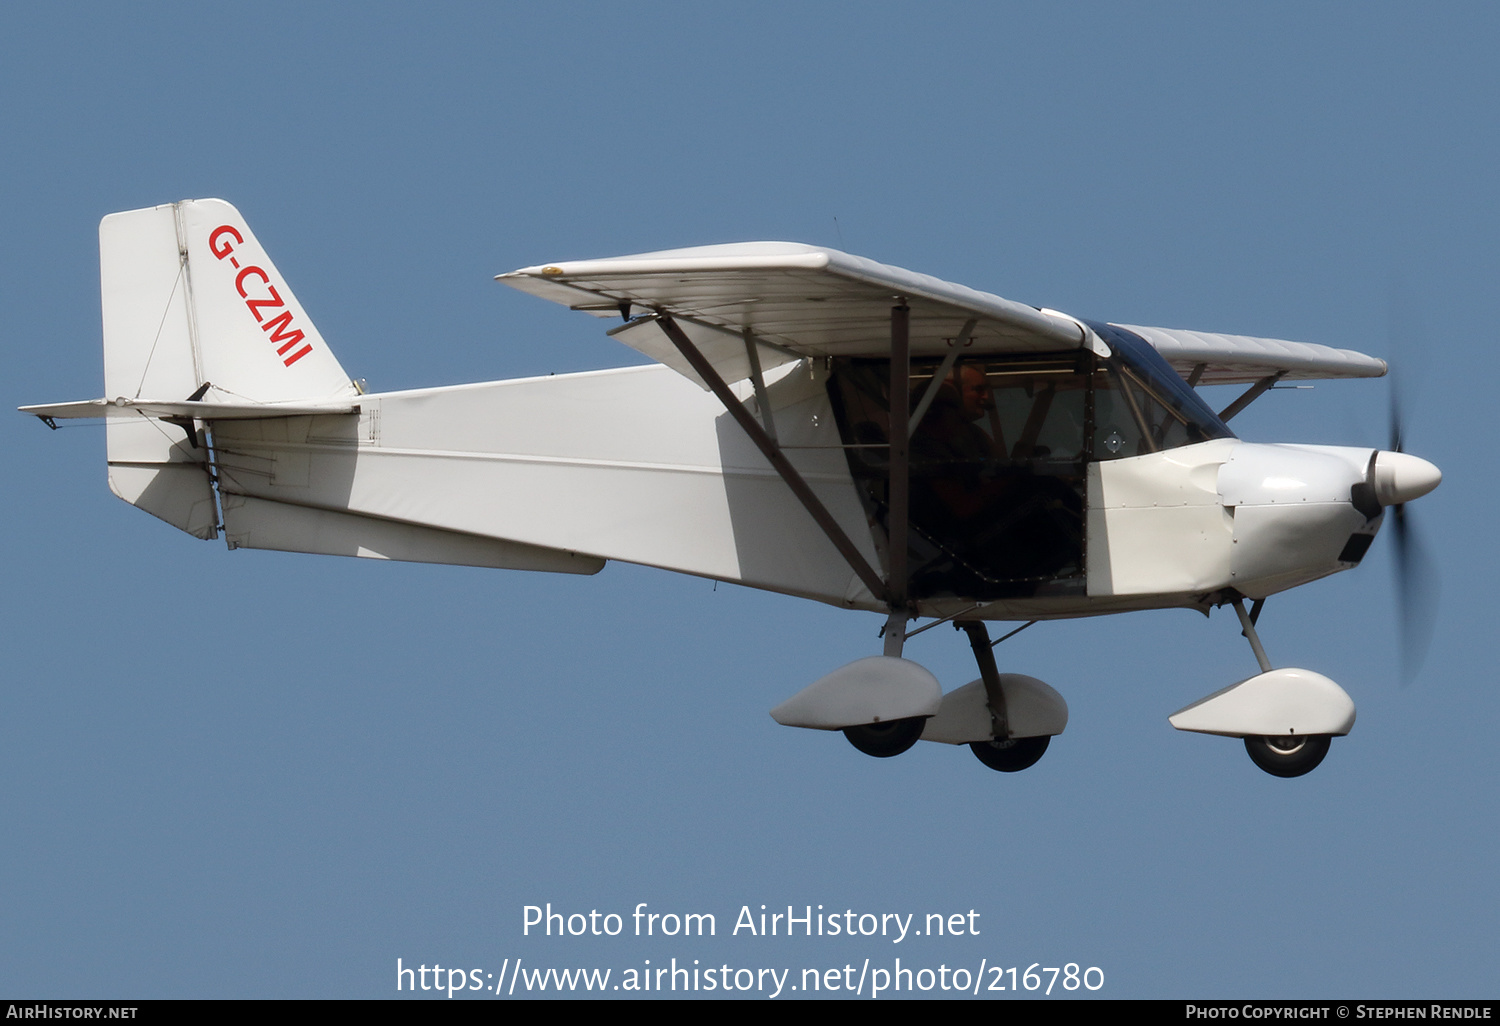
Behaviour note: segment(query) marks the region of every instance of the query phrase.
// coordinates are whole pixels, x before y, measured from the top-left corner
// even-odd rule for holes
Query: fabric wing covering
[[[497,276],[498,280],[517,289],[601,317],[626,319],[608,334],[703,385],[654,320],[656,312],[670,313],[723,378],[731,383],[751,376],[746,336],[752,337],[763,370],[801,357],[883,356],[890,348],[891,307],[903,298],[911,308],[910,343],[912,357],[942,356],[968,330],[965,348],[974,354],[1052,352],[1088,347],[1105,354],[1108,350],[1092,331],[1070,316],[831,249],[787,242],[750,242],[533,266]],[[1150,341],[1185,379],[1196,371],[1201,384],[1249,382],[1283,372],[1286,379],[1383,376],[1385,362],[1353,351],[1281,340],[1120,325]]]

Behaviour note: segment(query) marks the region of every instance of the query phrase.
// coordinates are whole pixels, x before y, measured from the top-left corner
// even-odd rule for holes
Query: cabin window
[[[1156,353],[1159,367],[1136,358],[1141,355],[1110,338],[1115,357],[1105,361],[1090,353],[961,357],[937,386],[910,440],[910,593],[915,599],[950,595],[978,600],[1058,594],[1081,594],[1085,589],[1085,509],[1087,466],[1091,461],[1127,458],[1231,434]],[[830,390],[852,473],[871,517],[883,531],[888,507],[889,469],[887,437],[889,360],[841,359],[833,362]],[[912,360],[910,394],[916,410],[940,366],[939,360]]]

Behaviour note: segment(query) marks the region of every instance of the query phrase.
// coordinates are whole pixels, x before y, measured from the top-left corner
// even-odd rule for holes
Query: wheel
[[[1002,772],[1018,772],[1032,766],[1043,756],[1050,742],[1050,736],[1039,736],[970,743],[971,750],[982,763],[991,769]]]
[[[1244,741],[1247,752],[1256,765],[1269,774],[1285,778],[1298,777],[1315,769],[1325,757],[1329,749],[1331,737],[1327,735],[1258,737],[1245,737]]]
[[[886,758],[900,755],[909,749],[919,740],[926,722],[921,716],[843,728],[843,733],[854,747],[865,754],[879,758]]]

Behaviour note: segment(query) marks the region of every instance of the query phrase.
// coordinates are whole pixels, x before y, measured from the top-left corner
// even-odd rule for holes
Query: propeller
[[[1432,481],[1415,479],[1424,476],[1420,467],[1406,468],[1406,461],[1416,460],[1404,453],[1405,430],[1398,390],[1393,379],[1391,391],[1389,453],[1398,454],[1393,466],[1376,469],[1379,455],[1371,459],[1372,481],[1378,496],[1401,500],[1390,503],[1395,554],[1394,567],[1398,609],[1402,683],[1407,684],[1414,680],[1428,653],[1434,632],[1440,584],[1435,564],[1406,507],[1408,501],[1436,486],[1441,477],[1432,465],[1420,460],[1430,470],[1424,475]]]

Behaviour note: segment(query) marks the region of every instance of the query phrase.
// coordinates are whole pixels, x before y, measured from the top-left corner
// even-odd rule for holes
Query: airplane
[[[1354,702],[1338,684],[1313,670],[1272,666],[1255,627],[1266,597],[1359,565],[1390,509],[1402,544],[1405,504],[1440,484],[1439,468],[1402,450],[1241,442],[1227,422],[1283,381],[1384,376],[1386,363],[1355,351],[1270,339],[1088,321],[819,246],[757,241],[531,266],[496,276],[499,283],[615,323],[606,333],[655,361],[644,366],[372,394],[346,373],[237,209],[211,198],[111,214],[100,223],[105,398],[20,408],[55,428],[57,419],[105,417],[109,486],[117,496],[193,536],[247,548],[581,574],[626,561],[885,615],[881,651],[830,672],[770,711],[779,724],[843,733],[864,754],[890,758],[922,740],[969,747],[985,766],[1007,773],[1033,766],[1068,723],[1067,701],[1042,680],[998,670],[993,646],[1037,621],[1153,609],[1234,610],[1260,671],[1170,715],[1173,728],[1241,739],[1256,766],[1280,778],[1309,773],[1355,722]],[[906,639],[945,623],[966,633],[980,677],[945,694],[933,673],[903,655]],[[1249,387],[1216,413],[1195,388],[1235,382]],[[1024,623],[997,641],[988,632],[994,620]]]

